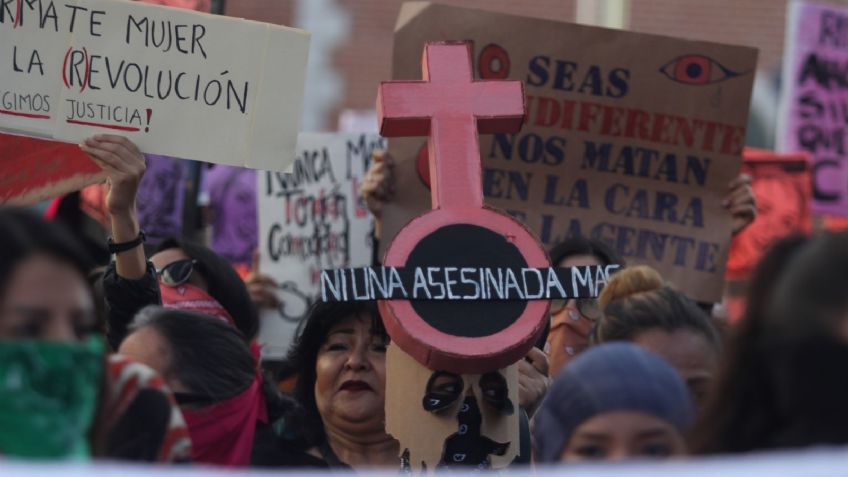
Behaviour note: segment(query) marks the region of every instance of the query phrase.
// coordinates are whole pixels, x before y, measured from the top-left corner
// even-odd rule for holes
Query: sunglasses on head
[[[576,307],[581,315],[590,320],[596,320],[601,317],[601,311],[598,302],[596,298],[578,298],[576,301]],[[556,314],[566,307],[568,299],[551,299],[550,314]]]
[[[190,259],[186,259],[173,262],[160,269],[156,270],[157,277],[162,284],[173,287],[181,285],[187,282],[190,278],[193,272],[196,260]]]

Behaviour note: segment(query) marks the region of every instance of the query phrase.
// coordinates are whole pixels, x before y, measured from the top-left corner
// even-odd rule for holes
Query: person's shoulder
[[[252,467],[277,468],[331,468],[327,461],[313,454],[301,440],[278,436],[273,431],[270,426],[265,426],[257,429],[251,460]]]

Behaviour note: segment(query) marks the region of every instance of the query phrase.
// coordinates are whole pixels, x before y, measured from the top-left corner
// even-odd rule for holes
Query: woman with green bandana
[[[91,454],[92,430],[104,378],[104,344],[99,332],[92,290],[86,279],[90,266],[83,251],[68,232],[27,212],[18,210],[1,210],[0,215],[0,343],[0,456],[7,458],[86,458]]]

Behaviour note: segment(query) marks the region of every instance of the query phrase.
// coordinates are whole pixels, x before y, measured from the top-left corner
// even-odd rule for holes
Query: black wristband
[[[111,237],[108,238],[107,243],[108,249],[110,254],[115,254],[127,251],[132,249],[146,242],[146,236],[143,230],[140,229],[138,236],[134,240],[126,242],[119,243],[115,243]]]

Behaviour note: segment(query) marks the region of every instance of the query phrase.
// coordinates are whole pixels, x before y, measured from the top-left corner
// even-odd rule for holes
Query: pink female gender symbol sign
[[[474,81],[469,44],[463,43],[427,43],[422,57],[423,81],[397,81],[380,83],[377,101],[378,119],[383,137],[428,136],[432,210],[412,220],[400,231],[387,250],[383,265],[399,267],[492,267],[549,267],[549,260],[540,243],[521,223],[483,203],[478,133],[514,133],[520,130],[525,115],[523,85],[518,81]],[[483,373],[513,364],[526,355],[543,328],[548,315],[549,301],[488,301],[458,299],[446,301],[412,300],[380,300],[379,308],[389,335],[404,351],[429,368],[464,373]]]

